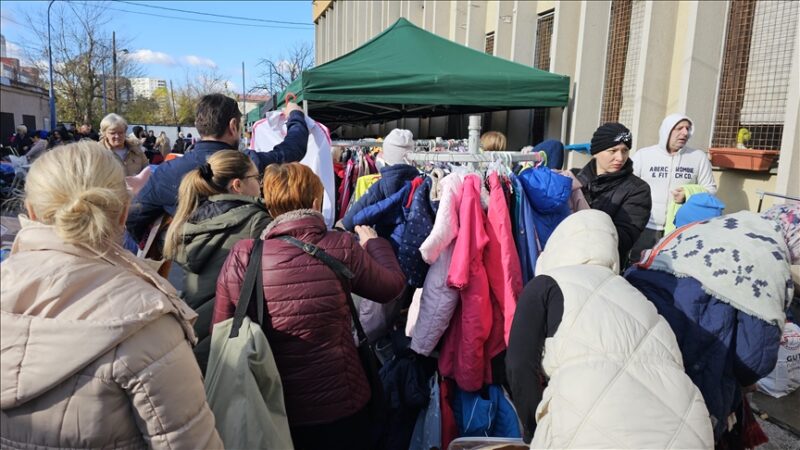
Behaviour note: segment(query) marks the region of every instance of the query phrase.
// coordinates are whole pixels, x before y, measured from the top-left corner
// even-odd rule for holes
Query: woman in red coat
[[[405,279],[389,242],[381,238],[370,227],[356,227],[358,242],[353,234],[328,230],[320,212],[324,191],[320,180],[310,169],[297,163],[269,166],[264,172],[263,189],[267,209],[274,219],[263,232],[262,265],[266,319],[263,327],[276,361],[283,385],[286,406],[293,439],[296,449],[327,448],[365,448],[370,431],[366,406],[370,396],[370,389],[355,345],[345,289],[378,302],[389,302],[402,295]],[[217,323],[233,316],[254,240],[239,241],[232,249],[218,279],[213,323]],[[356,275],[345,288],[328,265],[277,237],[285,235],[314,244],[346,265]]]

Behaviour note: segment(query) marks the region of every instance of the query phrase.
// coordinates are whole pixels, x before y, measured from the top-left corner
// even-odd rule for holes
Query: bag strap
[[[352,318],[359,340],[359,346],[368,343],[367,337],[360,322],[356,308],[350,290],[346,285],[345,280],[352,280],[355,276],[347,266],[339,260],[331,256],[314,244],[307,243],[290,236],[283,235],[278,238],[297,247],[309,255],[318,259],[332,269],[339,279],[345,292]]]
[[[255,239],[253,248],[250,254],[250,259],[246,271],[245,277],[240,291],[229,338],[236,338],[239,334],[239,330],[247,313],[249,305],[255,290],[257,314],[257,320],[260,325],[263,325],[264,317],[264,309],[263,276],[261,268],[262,252],[264,240],[260,239]]]

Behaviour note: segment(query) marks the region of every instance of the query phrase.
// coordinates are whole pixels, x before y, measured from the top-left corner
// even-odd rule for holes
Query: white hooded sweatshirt
[[[633,153],[631,158],[634,168],[634,174],[639,177],[650,185],[652,204],[651,215],[646,228],[657,230],[663,230],[665,226],[667,207],[672,196],[671,191],[686,184],[701,184],[710,194],[715,194],[717,189],[713,176],[711,165],[705,152],[685,146],[677,152],[670,154],[667,148],[670,135],[673,129],[680,121],[685,120],[690,122],[688,141],[693,133],[693,125],[691,119],[685,115],[676,113],[668,116],[663,120],[659,132],[659,144],[640,149]]]

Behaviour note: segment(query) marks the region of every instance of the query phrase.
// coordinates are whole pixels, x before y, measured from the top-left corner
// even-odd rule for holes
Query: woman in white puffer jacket
[[[533,437],[531,448],[610,448],[685,449],[712,448],[714,440],[708,412],[700,392],[685,373],[679,348],[671,328],[644,296],[618,275],[617,234],[610,217],[601,211],[585,210],[571,215],[555,229],[537,263],[537,277],[529,282],[519,300],[511,331],[506,362],[515,405],[526,429],[526,437]],[[542,392],[540,379],[549,378],[548,387]]]

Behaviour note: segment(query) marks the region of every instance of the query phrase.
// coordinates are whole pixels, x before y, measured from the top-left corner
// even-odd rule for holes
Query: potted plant
[[[745,128],[741,128],[737,135],[737,144],[736,148],[710,148],[709,151],[711,158],[712,165],[723,168],[756,171],[768,171],[774,162],[778,157],[781,151],[775,150],[765,150],[746,148],[746,142],[750,140],[751,133]]]

